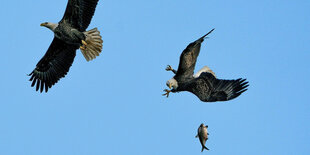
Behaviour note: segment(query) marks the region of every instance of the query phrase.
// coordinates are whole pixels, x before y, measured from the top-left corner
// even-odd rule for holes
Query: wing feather
[[[62,19],[60,22],[65,22],[69,24],[73,27],[77,29],[82,32],[84,32],[89,25],[94,14],[97,4],[99,0],[68,0],[66,10]]]
[[[98,1],[99,0],[80,0],[81,4],[80,2],[81,6],[80,4],[81,10],[80,8],[80,13],[82,16],[81,22],[82,28],[80,29],[86,30],[86,29],[90,23],[95,11]]]
[[[76,54],[76,50],[78,47],[64,43],[64,42],[54,37],[54,39],[51,44],[46,53],[36,66],[36,68],[28,75],[31,76],[30,81],[32,81],[31,87],[34,87],[36,84],[36,91],[44,92],[43,91],[44,89],[46,93],[55,83],[57,83],[59,79],[65,76],[69,70],[73,62],[74,58]]]
[[[191,77],[194,73],[195,66],[196,64],[197,58],[200,52],[201,44],[204,40],[204,38],[214,30],[213,28],[212,30],[197,40],[189,44],[183,51],[180,57],[178,69],[176,74],[175,78],[179,80],[184,78]]]
[[[233,99],[237,97],[247,90],[246,88],[249,86],[248,82],[244,79],[238,78],[240,79],[232,80],[224,80],[215,78],[212,74],[207,72],[203,72],[198,78],[194,79],[190,83],[187,89],[189,91],[196,95],[199,99],[205,102],[226,101]]]

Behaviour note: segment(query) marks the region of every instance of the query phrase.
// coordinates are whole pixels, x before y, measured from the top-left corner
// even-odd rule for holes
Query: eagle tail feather
[[[83,55],[87,61],[90,61],[96,58],[101,53],[103,45],[102,47],[102,45],[103,41],[101,36],[100,33],[97,28],[95,28],[85,32],[84,33],[86,36],[86,40],[85,40],[87,44],[85,47],[85,49],[81,49],[81,51]]]

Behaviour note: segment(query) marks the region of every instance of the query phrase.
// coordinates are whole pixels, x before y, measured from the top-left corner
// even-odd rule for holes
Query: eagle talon
[[[169,92],[170,94],[171,90],[166,89],[162,90],[166,92],[165,94],[162,94],[162,96],[166,96],[168,99],[169,95]]]
[[[173,70],[171,66],[169,65],[167,65],[166,70],[167,71],[172,71]]]
[[[87,46],[87,43],[83,40],[81,41],[84,46]]]
[[[82,46],[80,46],[81,51],[82,50],[85,50],[86,49],[84,45]]]

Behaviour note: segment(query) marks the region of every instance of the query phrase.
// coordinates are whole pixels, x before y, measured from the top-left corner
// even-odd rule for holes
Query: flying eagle
[[[35,69],[29,74],[32,87],[36,85],[36,91],[40,90],[41,93],[45,88],[45,93],[50,88],[62,78],[66,75],[70,68],[76,55],[76,51],[79,47],[81,51],[86,60],[89,61],[95,58],[101,53],[102,47],[102,39],[99,32],[96,28],[86,31],[86,29],[90,23],[95,11],[98,0],[68,0],[67,6],[63,17],[58,23],[54,23],[46,22],[41,24],[41,26],[45,26],[54,32],[54,38],[52,42],[47,51],[43,57],[37,64]]]
[[[201,44],[206,36],[211,33],[214,29],[212,30],[197,40],[189,44],[186,48],[181,54],[178,69],[177,71],[173,69],[169,64],[166,70],[171,71],[176,75],[172,79],[168,80],[166,84],[171,90],[166,89],[164,90],[166,93],[162,95],[168,97],[170,92],[176,93],[174,92],[188,91],[196,95],[201,101],[206,102],[225,101],[233,99],[237,97],[248,89],[245,88],[248,87],[248,82],[244,81],[247,79],[226,80],[217,79],[213,71],[206,66],[204,67],[194,75],[195,64],[200,51]]]

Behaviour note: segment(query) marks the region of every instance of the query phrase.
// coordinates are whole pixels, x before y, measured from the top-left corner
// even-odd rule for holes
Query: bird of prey
[[[54,32],[54,38],[52,42],[47,51],[43,57],[37,64],[35,69],[29,74],[32,87],[36,85],[36,91],[40,90],[41,93],[45,88],[45,92],[66,75],[70,68],[76,55],[76,50],[80,48],[81,51],[86,60],[88,61],[93,59],[101,53],[102,47],[103,42],[99,31],[95,28],[88,31],[86,30],[90,23],[95,11],[98,0],[68,0],[67,6],[63,18],[57,23],[45,22],[40,25],[46,27]]]
[[[237,97],[248,89],[245,88],[248,87],[248,82],[245,81],[246,79],[227,80],[217,79],[213,71],[206,66],[204,67],[194,75],[194,71],[197,58],[200,52],[201,44],[206,36],[211,33],[214,29],[212,30],[197,40],[189,44],[186,48],[181,54],[178,69],[177,71],[173,69],[169,64],[166,70],[171,71],[176,75],[172,79],[168,80],[166,84],[171,90],[166,89],[164,90],[166,93],[162,95],[168,97],[170,92],[176,92],[187,91],[192,93],[196,95],[201,101],[206,102],[225,101],[233,99]]]
[[[207,140],[208,140],[208,136],[209,134],[207,130],[208,126],[207,124],[206,127],[203,123],[199,126],[197,135],[194,137],[199,138],[200,142],[202,146],[202,148],[201,152],[203,152],[204,149],[209,150],[205,145]]]

